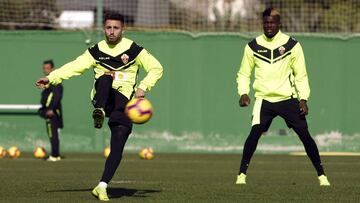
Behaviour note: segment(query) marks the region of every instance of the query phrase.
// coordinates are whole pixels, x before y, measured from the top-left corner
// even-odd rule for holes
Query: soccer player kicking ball
[[[151,89],[162,76],[163,69],[160,63],[148,52],[145,49],[129,39],[122,37],[124,26],[124,17],[117,13],[107,13],[104,19],[104,31],[106,40],[101,41],[87,50],[75,60],[64,65],[60,68],[50,73],[47,77],[41,78],[36,82],[36,86],[42,88],[48,84],[60,84],[62,81],[81,74],[88,69],[93,68],[95,75],[95,84],[92,93],[92,99],[95,109],[93,112],[94,124],[95,128],[101,128],[105,117],[109,117],[108,125],[111,131],[111,148],[110,153],[106,161],[102,177],[98,185],[93,189],[92,194],[100,200],[105,201],[109,200],[106,190],[108,183],[112,178],[121,161],[123,151],[125,144],[132,129],[132,124],[128,117],[124,113],[125,106],[131,97],[144,97],[146,91]],[[145,77],[135,89],[139,67],[143,67],[147,73]]]
[[[253,109],[252,128],[245,142],[243,152],[239,173],[237,177],[236,184],[246,184],[246,172],[253,154],[256,149],[258,141],[262,134],[268,130],[273,118],[280,116],[285,120],[286,124],[296,132],[305,147],[306,152],[317,172],[320,186],[331,186],[326,176],[321,162],[317,145],[310,135],[305,117],[308,113],[307,102],[310,92],[303,51],[299,42],[280,31],[280,15],[278,11],[272,8],[268,8],[263,13],[263,26],[264,34],[259,36],[246,45],[240,69],[237,75],[238,91],[240,98],[239,103],[242,108],[250,104],[249,91],[250,77],[254,68],[255,70],[255,79],[253,85],[256,100]]]

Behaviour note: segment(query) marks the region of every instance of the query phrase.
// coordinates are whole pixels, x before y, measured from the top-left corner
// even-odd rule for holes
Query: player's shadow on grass
[[[108,188],[107,191],[110,198],[119,198],[123,196],[134,197],[148,197],[148,194],[152,193],[156,193],[161,192],[160,190],[144,189],[140,189],[122,188]]]
[[[152,193],[156,193],[161,192],[161,190],[143,189],[122,188],[111,188],[111,187],[107,189],[108,196],[111,198],[120,198],[125,196],[130,197],[148,197],[148,194]],[[92,190],[92,188],[88,189],[73,189],[53,190],[49,190],[46,192],[82,192],[86,191],[91,192]]]

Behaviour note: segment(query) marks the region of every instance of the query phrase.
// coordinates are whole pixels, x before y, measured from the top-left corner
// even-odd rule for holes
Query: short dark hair
[[[280,20],[280,14],[275,8],[271,7],[268,7],[270,8],[266,8],[263,12],[262,15],[263,17],[272,16],[278,16]]]
[[[107,12],[104,16],[103,24],[106,24],[104,23],[108,20],[117,20],[124,24],[124,16],[121,14],[117,12]]]
[[[52,68],[54,67],[54,63],[53,60],[49,59],[51,60],[46,60],[42,63],[45,65],[46,64],[50,64]]]

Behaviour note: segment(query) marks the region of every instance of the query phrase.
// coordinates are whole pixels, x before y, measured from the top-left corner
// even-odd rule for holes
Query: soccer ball
[[[109,156],[110,152],[110,147],[106,147],[103,152],[104,157],[107,158]]]
[[[154,158],[154,150],[152,148],[148,147],[146,148],[144,148],[139,151],[139,155],[141,159],[148,160],[150,160]]]
[[[40,159],[44,158],[46,155],[46,150],[42,147],[38,147],[40,146],[36,147],[33,153],[34,157]]]
[[[146,122],[151,118],[153,111],[152,105],[149,100],[148,100],[144,98],[135,98],[131,100],[130,100],[126,106],[125,108],[125,112],[126,114],[133,123],[138,124],[142,124]]]
[[[13,158],[17,158],[19,157],[21,153],[18,147],[14,146],[12,147],[10,147],[7,152],[9,156],[9,157]]]
[[[6,149],[4,147],[0,146],[0,158],[2,158],[6,156]]]

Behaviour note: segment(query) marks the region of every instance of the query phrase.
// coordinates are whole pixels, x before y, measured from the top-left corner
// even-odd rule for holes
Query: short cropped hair
[[[272,7],[268,7],[270,8],[265,9],[262,14],[263,17],[272,16],[278,16],[280,20],[280,14],[277,10]]]
[[[124,16],[117,12],[109,12],[105,14],[104,17],[103,23],[104,25],[106,21],[109,20],[117,20],[124,24]]]
[[[46,60],[42,63],[45,65],[46,64],[50,64],[52,68],[54,67],[54,63],[53,60]]]

